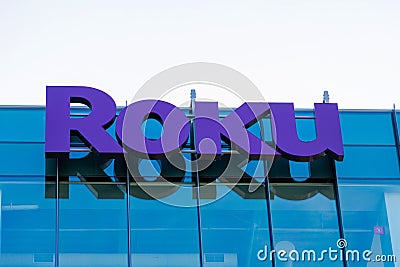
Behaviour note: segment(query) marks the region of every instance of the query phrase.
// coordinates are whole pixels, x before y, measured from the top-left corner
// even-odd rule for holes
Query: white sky
[[[321,102],[323,90],[329,90],[332,102],[338,102],[340,108],[392,108],[393,102],[400,106],[400,1],[378,0],[330,0],[196,1],[98,1],[53,1],[28,1],[0,0],[0,104],[45,104],[45,85],[81,85],[94,87],[109,93],[119,105],[124,105],[126,100],[131,100],[134,93],[147,80],[162,70],[180,64],[199,61],[220,63],[236,69],[252,80],[260,89],[268,101],[281,102],[294,102],[296,107],[312,107],[314,102]],[[213,93],[209,92],[199,92],[204,98]]]

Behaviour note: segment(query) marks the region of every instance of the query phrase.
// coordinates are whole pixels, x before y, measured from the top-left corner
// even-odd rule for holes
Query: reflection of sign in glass
[[[237,167],[233,170],[234,164],[230,168],[230,174],[237,173],[241,176],[221,176],[230,157],[242,159],[242,155],[223,155],[221,159],[199,173],[191,172],[184,172],[170,164],[166,159],[160,160],[160,175],[154,179],[150,181],[140,174],[140,158],[131,159],[131,169],[127,173],[127,166],[124,158],[108,159],[93,152],[82,158],[46,159],[46,198],[56,198],[54,188],[57,175],[60,182],[59,187],[59,198],[69,198],[69,180],[71,176],[75,176],[99,199],[123,199],[127,189],[125,185],[129,172],[130,188],[129,195],[142,199],[162,199],[173,194],[182,186],[195,186],[197,175],[201,184],[209,184],[200,192],[200,199],[217,199],[217,186],[225,185],[238,195],[246,199],[266,199],[264,186],[260,186],[254,191],[249,191],[249,183],[253,178],[247,173],[242,171]],[[332,186],[328,183],[317,183],[309,182],[297,183],[293,180],[289,181],[284,175],[277,179],[271,178],[269,198],[273,199],[277,196],[283,199],[294,200],[303,200],[311,198],[319,193],[328,199],[334,200],[334,192]],[[328,179],[333,177],[333,172],[327,172],[321,177],[319,172],[315,172],[314,169],[328,169],[326,165],[328,158],[324,158],[313,162],[314,167],[311,167],[311,180],[315,181],[319,178]],[[282,168],[284,164],[277,166],[272,166],[271,170],[277,174],[276,168]],[[110,170],[106,171],[112,164],[112,177],[107,174]],[[192,197],[196,198],[195,190]],[[289,166],[287,160],[281,159],[286,161],[286,166]]]

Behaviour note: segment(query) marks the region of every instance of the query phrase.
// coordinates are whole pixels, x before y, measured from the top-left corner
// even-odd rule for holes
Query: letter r
[[[109,155],[121,154],[123,150],[113,138],[105,130],[112,124],[115,118],[116,106],[112,98],[107,94],[95,88],[76,86],[46,86],[46,139],[45,150],[46,156],[68,156],[70,151],[70,134],[78,134],[86,144],[93,147],[98,153]],[[90,107],[91,111],[85,118],[70,118],[70,103],[81,103]]]

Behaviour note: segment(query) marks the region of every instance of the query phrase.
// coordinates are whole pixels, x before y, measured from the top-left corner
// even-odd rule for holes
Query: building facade
[[[45,107],[17,106],[2,106],[0,110],[1,129],[0,134],[1,156],[0,173],[0,266],[61,266],[65,267],[90,266],[262,266],[399,266],[400,250],[400,131],[400,113],[393,110],[340,110],[339,114],[344,148],[344,161],[336,161],[327,155],[310,162],[296,162],[283,157],[272,161],[252,160],[241,165],[241,158],[233,152],[229,144],[224,143],[222,156],[207,167],[200,170],[193,145],[196,136],[192,135],[182,149],[181,158],[186,161],[186,170],[179,170],[162,159],[154,160],[101,157],[77,137],[71,136],[71,152],[69,158],[45,157]],[[296,125],[299,138],[305,142],[316,139],[314,110],[296,110]],[[268,143],[272,140],[269,117],[262,119],[248,130]],[[158,139],[162,133],[162,125],[150,118],[143,123],[144,135]],[[82,118],[90,112],[82,107],[71,107],[71,118]],[[229,159],[238,163],[227,179],[221,179]],[[115,124],[107,130],[115,138]],[[225,116],[231,111],[220,109],[220,117]],[[190,110],[183,108],[189,119],[193,119]],[[159,180],[161,174],[168,182]]]

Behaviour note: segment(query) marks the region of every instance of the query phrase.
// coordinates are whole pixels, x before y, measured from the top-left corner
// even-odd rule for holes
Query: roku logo
[[[188,140],[190,132],[190,122],[184,112],[170,103],[159,100],[144,100],[132,103],[122,110],[117,118],[115,102],[109,95],[95,88],[74,86],[47,86],[46,113],[46,138],[45,151],[47,157],[69,156],[70,148],[70,134],[77,135],[85,142],[100,154],[107,155],[114,155],[123,154],[127,150],[135,152],[138,156],[157,158],[180,150]],[[301,161],[311,161],[327,154],[337,160],[343,160],[344,153],[337,104],[315,104],[315,116],[316,140],[306,142],[299,139],[296,127],[294,107],[292,103],[280,103],[248,102],[243,104],[220,121],[218,115],[218,102],[195,102],[193,125],[196,153],[203,156],[218,157],[221,153],[221,140],[229,144],[241,153],[248,155],[250,159],[266,159],[281,155],[292,160]],[[271,146],[251,133],[246,129],[265,116],[270,116],[275,147]],[[153,118],[159,121],[163,127],[163,133],[159,139],[150,139],[145,136],[142,130],[142,122],[149,118]],[[85,118],[70,118],[70,103],[81,103],[86,105],[92,110]],[[111,126],[116,118],[116,140],[105,130]]]

